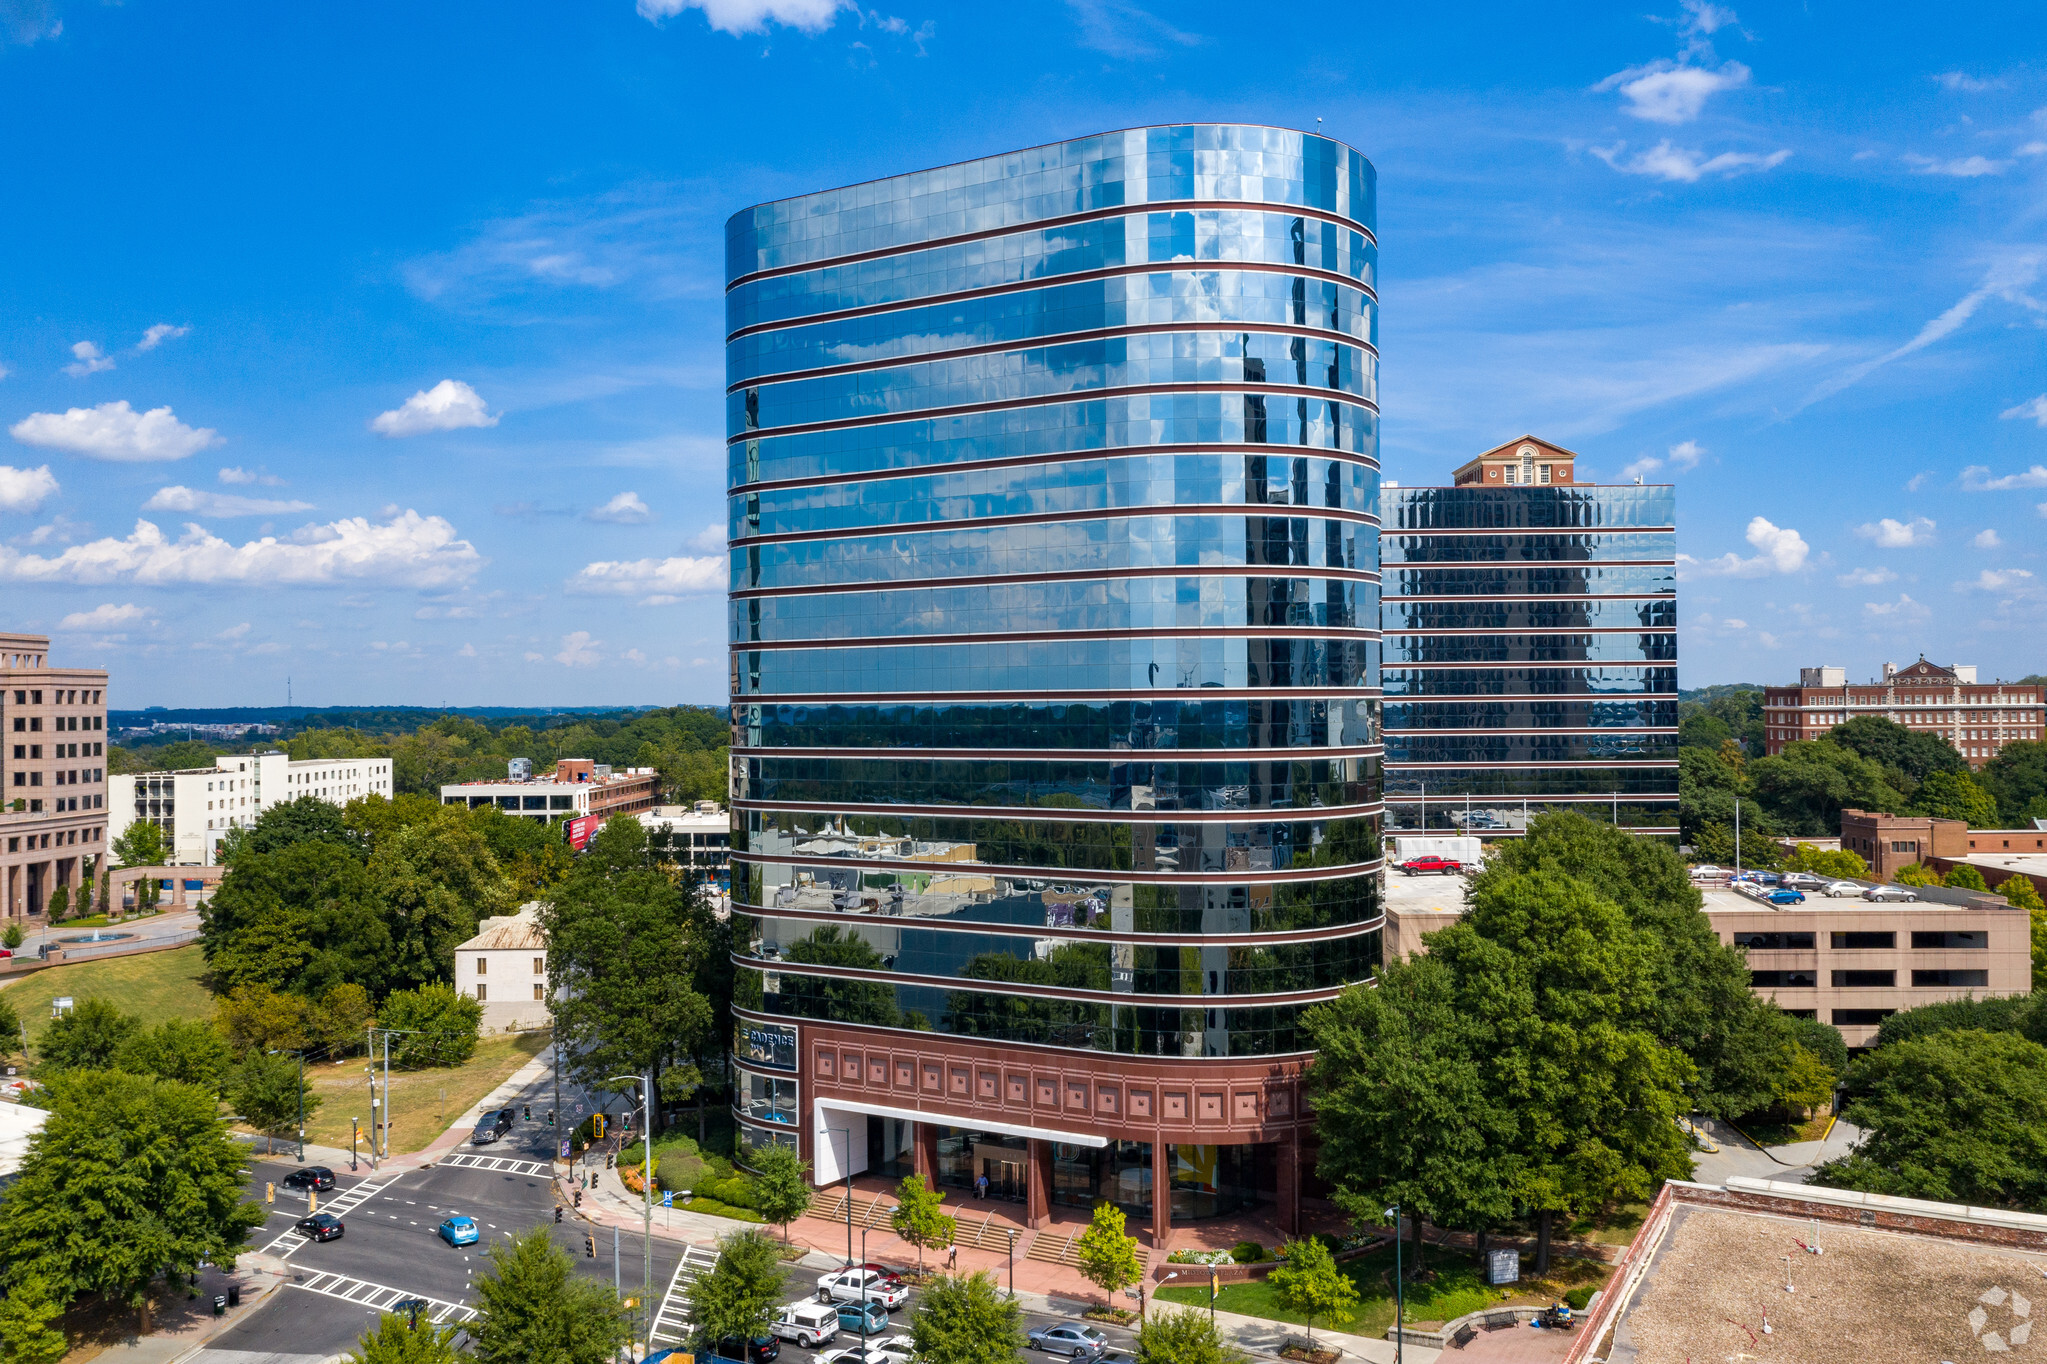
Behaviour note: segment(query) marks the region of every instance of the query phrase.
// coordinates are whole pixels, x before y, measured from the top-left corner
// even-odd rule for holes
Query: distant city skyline
[[[1679,483],[1681,685],[1786,682],[1821,661],[1864,676],[1921,654],[2012,679],[2033,672],[2047,589],[2038,541],[2047,493],[2047,39],[2028,5],[1959,8],[1934,29],[1905,7],[1780,12],[1688,0],[1557,13],[1496,4],[1333,24],[1317,13],[1075,0],[1007,12],[945,3],[865,10],[822,0],[628,0],[406,11],[401,43],[389,15],[47,0],[0,8],[0,117],[38,132],[0,150],[12,213],[1,215],[0,528],[7,629],[50,633],[63,658],[114,673],[113,707],[281,704],[346,704],[720,704],[727,693],[722,269],[726,218],[752,203],[1116,128],[1226,119],[1322,131],[1362,150],[1380,170],[1383,458],[1389,481],[1434,484],[1475,453],[1532,431],[1578,452],[1581,481]]]

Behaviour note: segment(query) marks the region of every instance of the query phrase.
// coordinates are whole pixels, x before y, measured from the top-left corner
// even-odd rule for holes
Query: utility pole
[[[376,1138],[379,1116],[375,1066],[375,1040],[374,1023],[366,1027],[366,1052],[368,1063],[365,1068],[368,1078],[371,1124],[369,1155],[373,1170],[379,1169],[379,1158]]]
[[[390,1042],[391,1032],[387,1030],[383,1036],[384,1054],[383,1058],[384,1070],[384,1081],[383,1090],[385,1103],[383,1131],[383,1150],[385,1159],[389,1158],[390,1120]]]
[[[651,1251],[652,1191],[656,1173],[651,1153],[652,1107],[655,1101],[654,1074],[650,1067],[645,1080],[642,1127],[644,1145],[643,1182],[644,1228],[643,1251],[643,1286],[641,1307],[646,1316],[646,1328],[643,1336],[647,1349],[652,1350],[651,1330],[653,1322],[653,1309],[651,1301],[652,1260]]]

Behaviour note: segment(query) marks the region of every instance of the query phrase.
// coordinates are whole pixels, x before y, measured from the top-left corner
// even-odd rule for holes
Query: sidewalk
[[[208,1341],[240,1321],[292,1276],[287,1262],[274,1256],[246,1253],[239,1257],[233,1273],[212,1267],[201,1272],[195,1296],[162,1307],[156,1314],[149,1336],[129,1335],[103,1350],[96,1358],[112,1364],[172,1364],[197,1352]],[[241,1302],[222,1317],[212,1316],[213,1296],[226,1295],[230,1281],[241,1285]]]
[[[1695,1179],[1709,1183],[1723,1183],[1731,1175],[1802,1183],[1808,1180],[1815,1166],[1846,1154],[1862,1135],[1861,1129],[1837,1119],[1823,1140],[1793,1143],[1772,1147],[1760,1147],[1727,1122],[1701,1118],[1698,1125],[1720,1146],[1719,1152],[1694,1152]]]

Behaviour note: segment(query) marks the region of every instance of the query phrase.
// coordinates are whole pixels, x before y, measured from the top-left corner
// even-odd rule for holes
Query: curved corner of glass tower
[[[1265,1200],[1296,1218],[1302,1169],[1304,1010],[1376,972],[1382,923],[1375,173],[1358,151],[1314,134],[1240,125],[1180,125],[1116,132],[756,206],[728,223],[728,398],[737,1110],[744,1141],[797,1144],[822,1182],[851,1172],[909,1173],[1016,1202],[1034,1226],[1054,1205],[1113,1200],[1152,1222],[1227,1214]]]

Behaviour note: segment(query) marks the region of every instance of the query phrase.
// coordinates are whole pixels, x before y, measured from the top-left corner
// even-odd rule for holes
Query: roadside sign
[[[579,852],[584,851],[602,823],[602,819],[596,815],[564,820],[563,827],[567,841],[573,849]]]
[[[665,1209],[673,1207],[674,1195],[672,1190],[664,1190],[662,1196],[662,1205]]]
[[[570,1140],[567,1138],[563,1138],[560,1144],[560,1152],[559,1159],[564,1160],[569,1160],[571,1155],[570,1146]]]
[[[1498,1286],[1516,1283],[1520,1278],[1519,1267],[1520,1251],[1512,1249],[1492,1249],[1487,1254],[1487,1280],[1490,1285]]]

